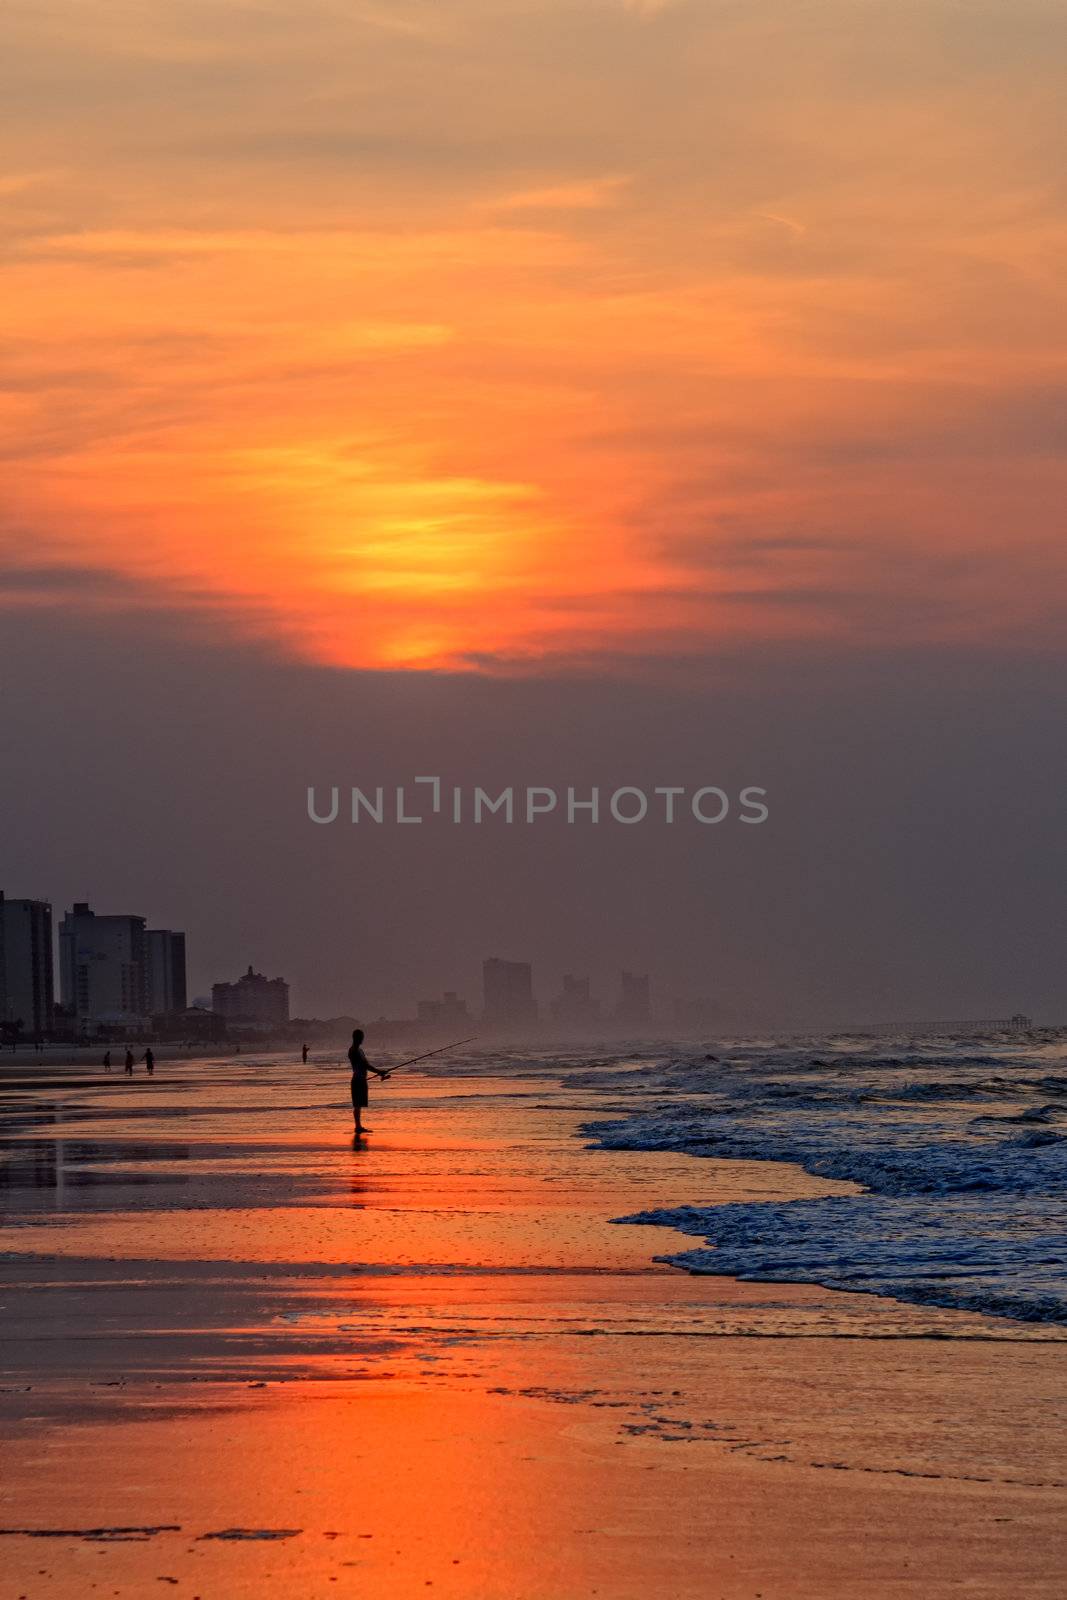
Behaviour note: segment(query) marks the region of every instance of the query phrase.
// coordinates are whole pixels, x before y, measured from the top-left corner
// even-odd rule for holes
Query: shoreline
[[[35,1104],[3,1099],[3,1156],[25,1154],[5,1192],[24,1207],[4,1237],[1,1413],[12,1436],[0,1515],[6,1595],[80,1597],[90,1579],[127,1597],[156,1591],[162,1578],[202,1595],[340,1594],[356,1585],[399,1600],[426,1587],[466,1600],[574,1600],[585,1593],[627,1600],[657,1589],[679,1600],[828,1597],[974,1594],[993,1600],[1058,1594],[1065,1549],[1058,1418],[1066,1358],[1044,1329],[1007,1335],[1008,1323],[815,1288],[694,1275],[656,1264],[649,1227],[610,1222],[646,1201],[811,1195],[838,1188],[776,1164],[586,1150],[574,1135],[590,1109],[575,1088],[539,1078],[407,1078],[374,1097],[373,1138],[354,1152],[336,1111],[339,1069],[258,1071],[226,1062],[226,1072],[82,1085],[66,1079]]]

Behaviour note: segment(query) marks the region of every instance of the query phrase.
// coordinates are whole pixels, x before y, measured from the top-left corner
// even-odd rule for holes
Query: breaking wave
[[[757,1159],[797,1164],[813,1176],[861,1185],[863,1193],[782,1202],[682,1207],[617,1219],[666,1226],[703,1238],[704,1246],[664,1257],[683,1269],[765,1281],[793,1281],[1024,1320],[1067,1324],[1067,1080],[1045,1051],[995,1043],[977,1050],[972,1040],[955,1053],[941,1039],[929,1049],[835,1051],[833,1045],[739,1049],[716,1058],[649,1061],[627,1076],[628,1090],[638,1089],[645,1108],[624,1119],[586,1124],[599,1146],[621,1150],[668,1150],[721,1159]]]

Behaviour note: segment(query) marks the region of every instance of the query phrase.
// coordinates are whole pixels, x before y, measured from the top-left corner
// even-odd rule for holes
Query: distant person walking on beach
[[[110,1072],[112,1068],[111,1050],[107,1050],[104,1055],[102,1064],[106,1072]]]
[[[154,1053],[150,1047],[145,1050],[144,1059],[148,1076],[153,1076],[155,1060]]]
[[[308,1060],[309,1050],[308,1044],[304,1043],[302,1047],[302,1060],[303,1064],[306,1064]]]
[[[364,1131],[371,1131],[364,1128],[361,1118],[361,1110],[369,1104],[368,1073],[373,1072],[384,1081],[389,1075],[388,1071],[376,1068],[369,1063],[362,1048],[364,1037],[363,1030],[355,1029],[352,1036],[352,1044],[348,1052],[348,1058],[352,1066],[351,1092],[356,1138],[360,1137]]]
[[[134,1068],[134,1058],[131,1050],[128,1047],[125,1056],[125,1074],[132,1077]]]

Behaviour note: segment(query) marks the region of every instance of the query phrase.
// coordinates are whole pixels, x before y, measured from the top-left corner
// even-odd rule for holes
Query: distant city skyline
[[[590,976],[561,973],[558,992],[538,994],[534,963],[487,956],[481,961],[482,1003],[473,1012],[461,992],[446,989],[435,998],[412,999],[389,1012],[356,994],[340,1005],[316,1010],[290,1001],[290,984],[282,977],[268,978],[250,963],[240,978],[213,982],[210,993],[188,1002],[185,932],[149,928],[141,915],[95,913],[87,902],[74,902],[58,925],[58,964],[53,947],[53,907],[47,900],[14,898],[0,889],[0,1024],[9,1027],[21,1019],[24,1036],[47,1035],[66,1010],[77,1024],[125,1026],[166,1015],[190,1015],[205,1008],[236,1028],[278,1029],[294,1022],[320,1023],[346,1017],[398,1027],[456,1027],[477,1022],[488,1038],[526,1033],[586,1037],[615,1032],[689,1036],[761,1025],[731,1008],[728,996],[669,995],[654,1006],[651,975],[619,968],[617,996],[595,994]],[[888,1026],[854,1010],[831,1019],[829,1024],[883,1029]],[[934,1031],[949,1031],[953,1025],[916,1012],[893,1026],[926,1024]],[[1026,1012],[1004,1013],[988,1026],[1029,1027],[1033,1020]],[[61,979],[59,996],[54,993],[54,971]]]
[[[96,912],[88,902],[74,902],[58,925],[59,996],[54,995],[53,913],[50,901],[13,899],[0,890],[0,1022],[21,1024],[26,1035],[47,1035],[58,1022],[57,1007],[77,1024],[118,1026],[187,1011],[186,934],[170,929],[149,929],[142,915]],[[649,977],[621,971],[618,1002],[605,1010],[591,992],[590,978],[563,974],[559,996],[539,1002],[531,963],[489,956],[482,961],[482,1006],[475,1014],[456,990],[447,990],[438,998],[413,1001],[407,1021],[429,1025],[457,1025],[478,1019],[490,1033],[559,1027],[585,1032],[600,1026],[649,1027],[653,1021]],[[279,1028],[291,1021],[290,986],[283,977],[268,978],[250,963],[238,979],[213,982],[209,1004],[214,1014],[235,1024]],[[366,1007],[353,1000],[350,1015],[366,1015]]]

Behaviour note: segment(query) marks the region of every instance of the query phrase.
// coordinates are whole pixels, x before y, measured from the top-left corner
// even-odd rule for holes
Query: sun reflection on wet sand
[[[173,1580],[203,1596],[374,1592],[397,1600],[428,1588],[455,1597],[704,1596],[856,1594],[896,1596],[903,1564],[926,1552],[926,1596],[952,1592],[981,1554],[982,1595],[1012,1596],[1020,1559],[1015,1515],[1044,1542],[1026,1555],[1027,1594],[1051,1596],[1062,1545],[1055,1399],[1064,1351],[1044,1330],[820,1290],[683,1276],[652,1260],[669,1235],[609,1221],[644,1204],[820,1192],[829,1186],[785,1167],[586,1150],[574,1134],[586,1113],[605,1109],[593,1091],[561,1091],[549,1076],[399,1081],[376,1097],[372,1138],[353,1150],[336,1070],[252,1063],[171,1067],[160,1081],[8,1094],[0,1129],[6,1204],[2,1413],[11,1444],[0,1504],[2,1559],[15,1595],[143,1594]],[[1023,1407],[1038,1419],[1024,1446],[1016,1422]]]

